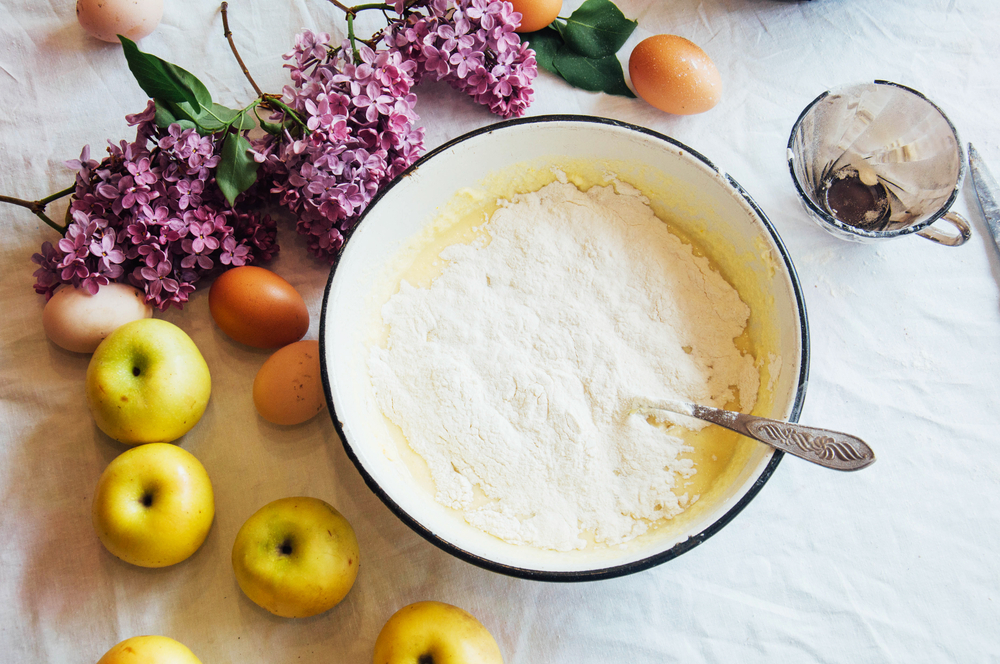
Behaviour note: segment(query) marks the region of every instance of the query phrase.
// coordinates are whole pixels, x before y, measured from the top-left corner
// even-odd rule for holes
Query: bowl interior
[[[409,247],[442,212],[482,196],[506,196],[554,176],[552,167],[591,183],[614,176],[638,188],[648,197],[654,210],[686,239],[707,254],[752,310],[748,332],[762,372],[756,414],[796,420],[804,395],[808,353],[804,307],[793,268],[774,229],[741,188],[701,156],[669,138],[635,127],[593,118],[551,117],[503,123],[462,137],[429,154],[383,192],[369,208],[332,270],[323,306],[321,336],[324,381],[331,413],[348,453],[372,489],[402,519],[424,537],[457,556],[490,569],[522,577],[555,580],[579,580],[621,575],[662,562],[694,546],[727,523],[765,482],[781,456],[768,447],[742,438],[732,462],[711,492],[678,517],[619,547],[594,547],[566,553],[508,544],[467,524],[460,513],[435,502],[428,480],[407,461],[408,450],[399,433],[376,407],[367,365],[368,351],[381,331],[380,307],[394,291]]]
[[[795,185],[807,210],[824,228],[849,239],[884,239],[919,231],[943,215],[954,201],[965,172],[965,157],[956,129],[941,109],[919,92],[891,81],[877,81],[844,86],[822,93],[801,114],[794,125],[788,143],[789,168]],[[884,223],[872,228],[851,225],[833,216],[824,201],[826,188],[833,177],[845,169],[861,168],[869,171],[886,193],[889,207]]]

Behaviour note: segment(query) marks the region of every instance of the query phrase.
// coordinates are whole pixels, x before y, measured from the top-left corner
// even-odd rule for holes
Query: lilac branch
[[[221,10],[224,32],[224,36],[227,40],[230,46],[232,52],[246,78],[248,80],[259,97],[263,97],[264,94],[250,74],[235,45],[231,30],[230,31],[228,20],[228,2],[222,2]]]
[[[75,185],[36,201],[28,201],[10,196],[0,195],[0,202],[16,205],[26,208],[38,217],[49,226],[60,233],[61,235],[65,235],[66,227],[59,225],[46,215],[44,211],[46,206],[50,203],[58,199],[71,194],[75,191]]]

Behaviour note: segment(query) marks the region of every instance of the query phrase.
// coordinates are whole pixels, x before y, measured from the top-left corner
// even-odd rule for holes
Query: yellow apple
[[[126,562],[144,567],[162,567],[176,564],[190,557],[203,543],[213,522],[215,508],[213,488],[204,467],[192,454],[172,444],[152,443],[131,448],[114,459],[101,475],[92,503],[92,520],[100,540],[111,553]]]
[[[149,635],[129,638],[115,645],[101,657],[97,664],[201,664],[200,660],[196,657],[190,649],[176,640],[163,636]]]
[[[395,613],[383,627],[375,642],[373,664],[503,664],[503,658],[498,645],[490,632],[472,615],[459,607],[436,601],[422,601],[404,607]]]
[[[211,381],[208,366],[197,347],[188,335],[175,325],[160,319],[149,318],[129,322],[116,329],[97,347],[88,367],[86,379],[87,402],[99,428],[114,439],[131,445],[155,442],[170,442],[187,433],[199,420],[205,411],[211,391]]]
[[[270,612],[283,617],[308,617],[327,611],[341,601],[353,586],[359,567],[359,547],[353,528],[337,510],[322,500],[306,497],[291,497],[273,501],[259,510],[246,521],[237,534],[232,553],[232,563],[238,584],[249,599]]]

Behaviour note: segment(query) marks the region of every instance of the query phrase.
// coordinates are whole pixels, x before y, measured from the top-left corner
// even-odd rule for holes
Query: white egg
[[[78,21],[87,33],[105,42],[118,43],[117,35],[122,35],[134,41],[141,39],[154,31],[160,22],[163,12],[163,0],[78,0],[76,9]]]
[[[59,289],[45,305],[42,316],[43,327],[48,338],[57,345],[69,351],[81,353],[92,353],[104,338],[120,326],[128,322],[152,316],[152,307],[144,302],[144,294],[127,284],[113,283],[100,288],[97,294],[91,295],[84,290],[66,286]]]

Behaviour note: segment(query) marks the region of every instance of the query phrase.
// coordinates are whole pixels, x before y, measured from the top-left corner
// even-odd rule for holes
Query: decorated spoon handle
[[[774,447],[785,452],[825,467],[845,471],[859,470],[875,462],[874,451],[863,440],[848,434],[709,407],[672,401],[642,403],[639,408],[644,409],[665,410],[711,422]]]

